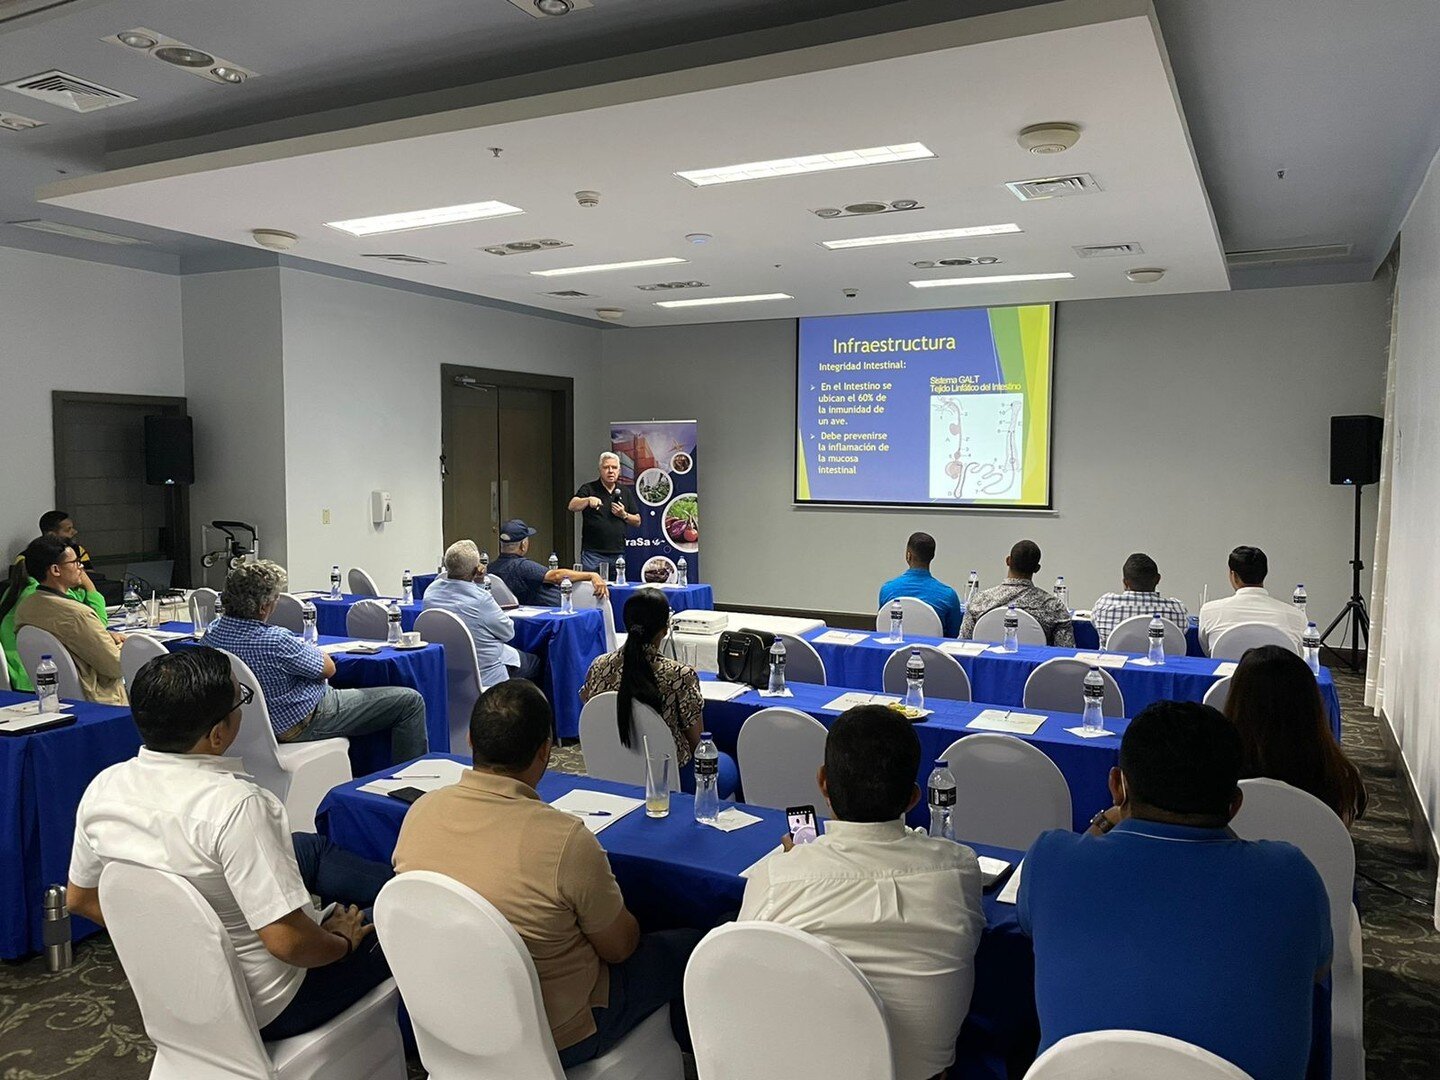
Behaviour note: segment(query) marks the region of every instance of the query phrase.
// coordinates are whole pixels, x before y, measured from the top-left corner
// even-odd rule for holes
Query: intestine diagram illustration
[[[995,499],[1018,498],[1021,490],[1023,431],[1023,394],[990,394],[936,395],[931,400],[930,497],[948,499]]]

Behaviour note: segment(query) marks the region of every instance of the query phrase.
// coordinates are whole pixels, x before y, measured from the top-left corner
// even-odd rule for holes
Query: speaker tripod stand
[[[1355,488],[1353,555],[1350,565],[1352,569],[1352,592],[1350,598],[1321,635],[1321,642],[1323,646],[1335,630],[1340,629],[1339,646],[1343,648],[1347,634],[1350,638],[1348,667],[1357,672],[1361,671],[1360,660],[1360,644],[1362,637],[1368,652],[1369,618],[1365,600],[1361,591],[1361,573],[1364,567],[1361,557],[1361,498],[1363,485],[1357,484]],[[1332,646],[1332,652],[1340,655],[1339,649]]]

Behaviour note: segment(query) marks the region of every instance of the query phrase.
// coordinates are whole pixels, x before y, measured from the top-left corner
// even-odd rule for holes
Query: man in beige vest
[[[35,592],[20,602],[15,609],[15,624],[18,631],[29,624],[46,630],[58,639],[73,658],[86,701],[124,705],[127,701],[120,665],[120,646],[125,636],[108,632],[94,610],[65,593],[80,586],[83,568],[76,550],[59,537],[44,535],[32,542],[25,552],[27,572],[39,584]]]

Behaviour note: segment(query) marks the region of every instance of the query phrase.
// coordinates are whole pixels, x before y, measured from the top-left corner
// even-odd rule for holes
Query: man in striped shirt
[[[1148,617],[1157,614],[1176,625],[1183,631],[1187,628],[1188,615],[1184,604],[1179,599],[1163,597],[1157,590],[1161,577],[1156,562],[1145,553],[1134,553],[1127,558],[1122,569],[1123,592],[1104,593],[1092,606],[1092,619],[1103,648],[1111,632],[1124,620],[1141,615]]]

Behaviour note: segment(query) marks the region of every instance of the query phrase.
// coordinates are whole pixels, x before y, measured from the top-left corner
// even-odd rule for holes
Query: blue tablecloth
[[[714,610],[714,600],[712,587],[708,584],[693,583],[683,588],[677,587],[667,587],[660,590],[668,601],[673,612],[680,612],[688,610]],[[609,594],[612,599],[613,610],[618,624],[622,617],[625,603],[638,589],[646,587],[635,583],[620,586],[610,585]]]
[[[557,732],[561,738],[577,738],[580,705],[579,694],[591,662],[606,651],[603,617],[598,610],[590,609],[563,616],[553,611],[534,615],[514,617],[515,635],[510,644],[517,649],[538,655],[544,662],[544,673],[541,682],[554,709]],[[321,635],[345,636],[347,610],[362,597],[346,594],[339,600],[313,599],[317,614],[317,629]],[[401,606],[402,630],[411,631],[423,606],[415,604]]]
[[[1078,714],[1047,713],[1047,719],[1034,735],[1020,737],[1037,746],[1058,766],[1070,787],[1072,802],[1072,825],[1077,831],[1084,830],[1095,813],[1114,804],[1107,787],[1109,770],[1118,763],[1118,745],[1129,720],[1107,718],[1105,726],[1113,735],[1084,740],[1064,730],[1082,725]],[[844,687],[788,682],[792,698],[763,698],[753,689],[728,701],[705,701],[705,724],[721,750],[735,755],[739,730],[754,711],[771,706],[785,706],[808,713],[828,727],[840,713],[823,707],[848,689]],[[914,726],[921,743],[922,753],[917,782],[923,791],[934,763],[955,740],[973,733],[965,726],[988,706],[930,698],[925,703],[934,713]],[[911,826],[928,826],[928,808],[922,800],[908,815]],[[963,833],[962,823],[957,823],[957,832]]]
[[[141,743],[127,708],[67,700],[63,708],[77,717],[74,725],[32,735],[0,737],[0,959],[16,958],[42,949],[43,892],[48,885],[66,882],[72,845],[76,807],[88,783],[103,769],[134,756]],[[30,694],[0,690],[0,706],[35,700]],[[74,936],[81,939],[99,928],[78,916],[73,919]]]
[[[1221,661],[1189,656],[1168,658],[1164,665],[1156,668],[1131,666],[1108,669],[1122,691],[1127,716],[1134,716],[1151,703],[1161,700],[1200,700],[1217,678],[1215,671]],[[969,677],[974,701],[1016,707],[1021,706],[1025,681],[1033,670],[1047,659],[1076,655],[1076,649],[1020,645],[1016,653],[987,652],[977,657],[956,656]],[[878,641],[882,634],[872,633],[855,646],[816,641],[825,629],[805,633],[824,661],[828,683],[878,692],[883,689],[882,674],[886,660],[899,646]],[[1341,717],[1338,696],[1329,670],[1322,667],[1318,682],[1336,738],[1340,738]],[[906,636],[906,644],[942,644],[944,639]]]
[[[740,872],[775,848],[786,827],[783,812],[746,805],[745,810],[762,818],[761,823],[726,834],[695,823],[691,796],[672,792],[669,817],[649,820],[640,808],[598,833],[629,907],[646,931],[678,926],[709,929],[734,917],[740,907],[745,883]],[[1006,1055],[1032,1053],[1038,1031],[1033,1002],[1033,956],[1028,939],[1019,930],[1014,907],[994,900],[1004,878],[982,898],[987,923],[976,959],[975,991],[958,1050],[960,1065],[949,1073],[955,1079],[1004,1078]],[[343,847],[369,858],[389,862],[407,806],[396,800],[356,790],[375,776],[335,788],[322,803],[316,818],[318,829]],[[540,796],[550,801],[577,787],[642,797],[640,788],[591,778],[548,773],[539,784]],[[975,851],[1014,863],[1020,853],[973,844]]]

